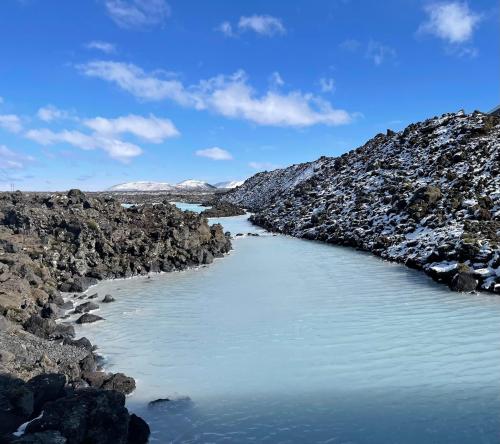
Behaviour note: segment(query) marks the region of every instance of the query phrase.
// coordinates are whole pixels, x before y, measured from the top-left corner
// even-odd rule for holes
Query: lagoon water
[[[500,297],[491,295],[469,295],[452,293],[420,273],[352,250],[270,234],[250,225],[245,216],[219,220],[232,233],[260,232],[260,237],[238,237],[233,242],[234,249],[227,257],[195,270],[103,283],[89,291],[114,295],[116,302],[102,305],[98,312],[106,321],[76,328],[78,332],[99,345],[109,371],[121,371],[137,378],[137,390],[126,400],[129,408],[149,421],[154,443],[500,443]],[[149,401],[164,397],[173,400],[148,407]]]

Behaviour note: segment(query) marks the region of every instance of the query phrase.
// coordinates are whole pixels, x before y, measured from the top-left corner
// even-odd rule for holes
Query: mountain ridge
[[[117,184],[107,189],[106,191],[128,192],[137,192],[174,191],[214,191],[218,189],[230,189],[240,185],[245,181],[233,181],[219,182],[213,185],[204,181],[193,179],[187,179],[176,184],[172,184],[168,182],[144,181],[134,181]]]

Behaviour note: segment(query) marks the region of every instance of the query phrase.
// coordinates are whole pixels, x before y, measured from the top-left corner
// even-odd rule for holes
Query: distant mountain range
[[[213,191],[217,189],[231,189],[236,187],[242,185],[244,181],[232,181],[220,182],[213,185],[203,181],[191,179],[186,180],[176,184],[172,184],[165,182],[142,181],[128,182],[115,185],[109,188],[108,191],[143,191],[147,192],[158,191],[170,191],[174,192],[189,191]]]

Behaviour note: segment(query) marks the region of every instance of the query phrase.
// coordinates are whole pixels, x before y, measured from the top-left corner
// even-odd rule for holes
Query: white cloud
[[[8,131],[13,133],[17,133],[21,131],[23,128],[21,120],[19,116],[12,114],[3,114],[5,115],[0,115],[0,128],[2,128]]]
[[[280,34],[285,34],[286,30],[282,23],[281,19],[267,15],[254,15],[250,16],[244,16],[240,17],[238,24],[238,28],[243,31],[252,31],[260,35],[267,36],[272,36]]]
[[[92,41],[87,43],[85,46],[88,49],[94,49],[103,52],[107,54],[115,53],[116,51],[116,46],[113,44],[108,42],[102,41]]]
[[[466,2],[447,2],[443,3],[433,3],[425,7],[428,17],[427,21],[421,24],[418,31],[421,33],[428,33],[444,40],[451,44],[461,44],[471,39],[474,31],[481,19],[481,15],[471,11]]]
[[[389,46],[383,44],[374,40],[370,40],[367,49],[366,53],[366,57],[374,62],[374,64],[378,66],[388,60],[395,59],[397,55],[395,49]]]
[[[222,149],[218,147],[212,147],[214,148],[201,149],[203,150],[198,150],[195,152],[196,156],[209,158],[213,160],[232,160],[233,156],[226,150]]]
[[[86,76],[99,78],[114,83],[124,90],[130,93],[140,99],[156,101],[154,100],[170,99],[185,106],[196,106],[196,98],[190,95],[185,89],[183,85],[180,81],[173,79],[163,79],[146,73],[140,68],[135,65],[131,64],[109,61],[94,61],[89,63],[76,66]]]
[[[51,122],[56,120],[71,119],[73,118],[72,113],[68,111],[59,109],[54,106],[50,104],[46,106],[39,109],[37,113],[38,118],[46,122]]]
[[[227,37],[231,37],[235,36],[231,23],[227,21],[225,21],[223,22],[215,29],[225,35]]]
[[[95,133],[90,135],[74,130],[64,130],[56,132],[49,129],[35,129],[28,131],[25,135],[27,138],[45,146],[61,143],[66,143],[84,150],[88,150],[101,149],[108,153],[109,156],[117,160],[127,163],[132,158],[142,154],[142,149],[137,145],[114,138],[105,136]]]
[[[146,29],[163,23],[170,15],[170,6],[163,0],[106,0],[105,4],[108,14],[117,25],[126,29]]]
[[[152,143],[160,143],[167,138],[178,136],[179,132],[174,125],[169,119],[158,118],[151,114],[148,118],[136,115],[129,115],[112,119],[108,119],[101,117],[85,120],[84,124],[96,132],[103,135],[113,136],[125,133],[130,133]]]
[[[224,116],[232,118],[242,118],[260,125],[290,127],[305,127],[317,124],[323,124],[332,126],[350,123],[352,119],[351,115],[343,110],[333,109],[330,103],[309,93],[304,94],[299,91],[293,91],[286,94],[270,91],[258,97],[252,87],[248,85],[245,74],[240,72],[230,77],[220,76],[211,80],[211,89],[205,100],[209,108]]]
[[[257,170],[273,170],[279,168],[279,166],[268,162],[257,162],[253,161],[248,163],[249,167],[250,167]]]
[[[163,79],[147,73],[136,65],[109,61],[95,61],[78,67],[83,74],[92,77],[96,77],[113,83],[140,99],[157,101],[167,99],[172,100],[180,105],[200,110],[209,110],[227,117],[244,119],[260,125],[302,127],[318,124],[333,125],[346,124],[352,122],[352,115],[345,111],[333,108],[330,103],[312,94],[295,91],[284,93],[269,91],[259,97],[249,84],[245,72],[239,71],[230,76],[221,75],[202,81],[195,85],[185,86],[179,80]]]
[[[272,86],[279,87],[284,85],[285,83],[279,72],[273,72],[270,77],[270,82]]]
[[[333,78],[320,78],[320,82],[319,80],[321,91],[324,92],[330,92],[330,93],[335,91],[335,82]]]
[[[32,156],[26,156],[15,152],[4,145],[0,145],[0,169],[19,169],[24,168],[27,162],[35,161]]]

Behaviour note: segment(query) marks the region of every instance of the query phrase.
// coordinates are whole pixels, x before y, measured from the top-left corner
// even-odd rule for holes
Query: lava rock
[[[76,323],[79,324],[93,323],[102,320],[104,320],[104,318],[100,317],[100,316],[88,313],[85,313],[76,320]]]
[[[453,278],[450,284],[450,288],[454,291],[461,292],[471,292],[476,290],[478,285],[478,280],[474,276],[473,272],[458,272]]]
[[[87,313],[91,311],[99,309],[99,305],[93,302],[85,302],[75,307],[74,312],[77,313]]]
[[[129,415],[125,405],[125,396],[115,391],[105,391],[88,388],[77,390],[68,396],[46,404],[44,408],[44,413],[42,417],[34,420],[26,428],[27,433],[38,433],[50,430],[56,430],[67,439],[68,444],[126,444],[128,439],[128,431]]]
[[[108,294],[106,294],[103,299],[102,302],[105,303],[110,303],[115,301],[115,299],[112,295]]]
[[[104,382],[100,387],[106,390],[115,390],[122,393],[126,394],[130,394],[134,391],[136,387],[135,380],[132,378],[127,376],[122,373],[116,373],[106,380]]]
[[[43,405],[47,402],[52,401],[61,397],[64,395],[64,387],[66,383],[66,377],[62,374],[41,374],[29,380],[26,385],[34,394],[34,416],[38,415],[42,409]]]
[[[128,439],[127,444],[147,444],[150,434],[150,429],[148,424],[140,417],[134,414],[131,414],[129,424]]]

